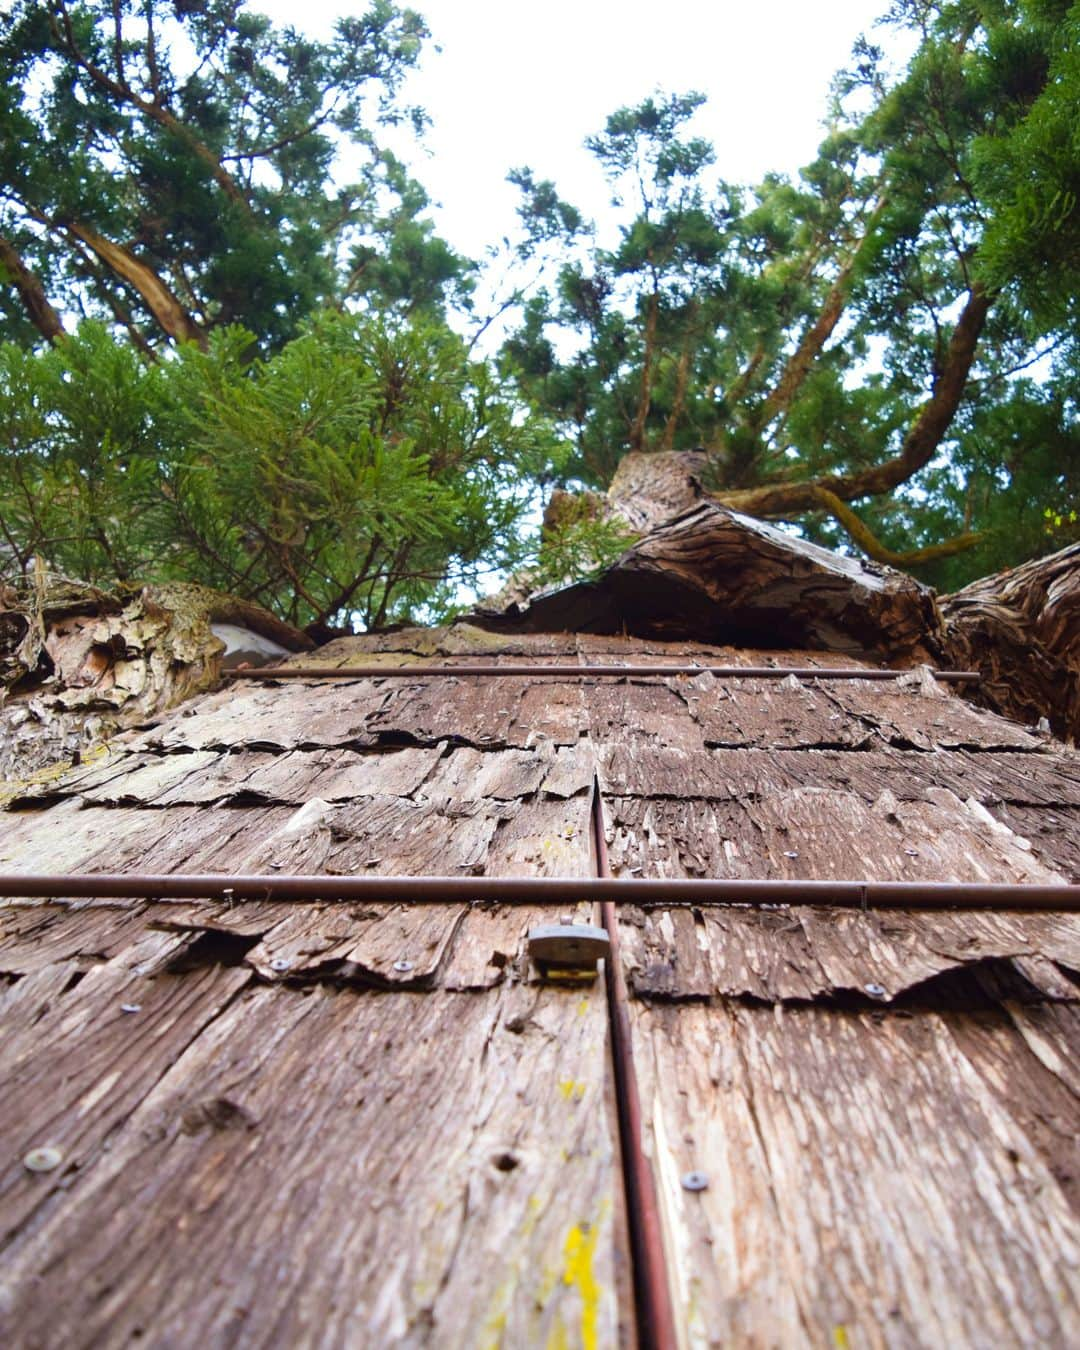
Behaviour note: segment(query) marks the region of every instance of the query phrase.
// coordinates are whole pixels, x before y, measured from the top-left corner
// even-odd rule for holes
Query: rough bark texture
[[[525,953],[528,927],[560,918],[542,910],[430,905],[55,904],[8,907],[0,960],[31,1019],[47,999],[49,1011],[6,1055],[9,1078],[21,1087],[0,1112],[11,1168],[5,1323],[21,1344],[122,1345],[138,1334],[157,1344],[612,1345],[632,1340],[601,983],[543,983]],[[238,686],[192,702],[151,729],[113,739],[108,757],[25,793],[0,832],[5,865],[71,868],[165,866],[329,871],[587,874],[592,753],[583,737],[579,687],[447,680],[436,686],[367,680],[323,687]],[[35,1177],[16,1162],[35,1143],[64,1150],[64,1170]],[[366,643],[399,645],[391,665],[439,647],[440,635],[416,633]],[[452,652],[490,650],[489,636],[460,628],[444,638]],[[70,1297],[41,1300],[36,1275],[45,1265]],[[341,642],[320,655],[355,660],[366,644]],[[49,1062],[32,1071],[39,1035],[50,1042]],[[168,961],[148,962],[146,942],[163,943]],[[59,993],[74,972],[89,972],[68,995]]]
[[[977,694],[981,702],[1007,716],[1032,724],[1045,717],[1057,735],[1080,738],[1080,544],[1075,544],[1055,554],[975,582],[940,602],[946,626],[948,658],[977,667],[984,677]]]
[[[732,512],[703,498],[699,475],[707,459],[703,452],[626,455],[602,508],[644,535],[618,561],[595,578],[515,600],[502,612],[484,611],[479,621],[501,632],[566,630],[743,644],[761,647],[798,647],[849,653],[899,665],[939,659],[943,634],[931,592],[906,575],[878,565],[847,558],[795,538],[766,523]]]
[[[24,1346],[222,1345],[614,1345],[634,1338],[602,983],[550,984],[528,963],[527,928],[560,917],[540,907],[64,900],[0,905],[1,1055],[3,1337]],[[710,676],[561,681],[447,678],[228,686],[114,738],[99,760],[23,788],[0,814],[0,870],[160,870],[591,875],[590,794],[598,781],[617,875],[803,876],[1060,882],[1080,880],[1080,762],[1074,752],[970,704],[916,672],[901,684],[717,681]],[[636,1063],[684,1345],[1075,1344],[1080,1335],[1077,1178],[1080,927],[1075,915],[619,906]],[[500,636],[466,625],[339,640],[319,652],[319,664],[532,661],[850,664],[850,656],[566,634]],[[18,1161],[34,1146],[60,1149],[62,1166],[36,1175]],[[688,1171],[706,1174],[706,1190],[684,1189]]]
[[[257,606],[193,585],[162,585],[114,595],[50,574],[43,574],[19,587],[0,585],[0,774],[9,785],[25,777],[97,752],[114,731],[142,723],[196,693],[215,687],[219,681],[225,644],[211,629],[217,623],[256,633],[284,650],[295,651],[311,645],[310,640]]]
[[[679,1006],[637,1005],[635,1022],[656,1169],[662,1178],[672,1269],[687,1345],[783,1346],[1068,1345],[1077,1337],[1078,1224],[1061,1182],[1077,1165],[1066,1122],[1075,1120],[1075,1077],[1069,1065],[1080,1037],[1077,1007],[957,1012],[927,1009],[915,1017],[811,1007],[792,1009],[728,1001]],[[1048,1141],[1031,1132],[1033,1097],[1049,1117]],[[688,1193],[678,1179],[692,1170],[707,1174],[708,1189]]]
[[[880,564],[847,558],[798,540],[767,524],[716,505],[701,486],[708,457],[701,451],[625,455],[606,496],[555,494],[547,516],[553,529],[562,517],[580,515],[582,500],[592,514],[617,518],[643,536],[617,562],[589,580],[529,594],[527,585],[501,594],[502,612],[483,611],[481,622],[501,632],[560,628],[784,647],[798,646],[863,655],[904,667],[917,661],[978,670],[984,679],[966,692],[985,706],[1033,726],[1044,718],[1055,733],[1074,741],[1080,734],[1080,544],[973,583],[953,596],[940,597],[905,574]]]

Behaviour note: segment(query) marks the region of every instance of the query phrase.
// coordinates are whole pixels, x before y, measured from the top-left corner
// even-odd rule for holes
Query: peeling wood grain
[[[145,933],[147,904],[122,905],[93,905],[75,909],[61,905],[0,906],[0,972],[25,974],[77,958],[83,966],[112,959]]]
[[[182,976],[144,974],[115,963],[87,971],[74,987],[51,1000],[40,1019],[5,1041],[3,1075],[0,1079],[0,1133],[6,1165],[0,1172],[0,1244],[5,1242],[50,1200],[60,1200],[94,1161],[101,1158],[110,1135],[123,1125],[145,1095],[206,1025],[221,1013],[250,976],[242,970],[211,967]],[[54,1172],[34,1176],[20,1165],[25,1152],[37,1147],[57,1147],[63,1154],[63,1166]],[[125,1005],[140,1011],[126,1014]]]
[[[821,688],[804,682],[742,681],[728,685],[703,675],[687,685],[684,696],[694,721],[700,726],[703,743],[709,747],[771,747],[780,748],[839,747],[857,749],[874,744],[875,728],[843,713]]]
[[[1076,740],[1080,730],[1080,547],[1074,543],[1060,552],[976,581],[940,603],[946,627],[946,645],[951,657],[981,669],[984,678],[974,697],[1010,717],[1033,724],[1045,716],[1058,734]]]
[[[442,905],[296,906],[276,923],[262,925],[261,940],[245,957],[265,979],[284,981],[323,979],[375,988],[477,990],[490,989],[505,981],[526,982],[539,978],[527,954],[527,934],[531,926],[558,921],[562,914],[574,914],[576,922],[593,922],[591,903],[583,901],[577,906],[547,907]],[[241,932],[244,905],[233,921],[229,915],[218,916],[217,925],[227,931]]]
[[[570,916],[575,923],[597,923],[591,903],[582,902],[575,906],[561,906],[557,913],[549,907],[521,907],[471,906],[465,914],[447,961],[439,973],[439,984],[446,989],[469,990],[488,989],[505,980],[536,981],[538,974],[530,964],[527,949],[527,934],[532,927],[561,921],[563,916]]]
[[[487,996],[378,994],[264,988],[242,997],[199,1036],[113,1136],[111,1149],[80,1170],[69,1189],[41,1198],[38,1219],[5,1249],[6,1323],[22,1344],[123,1345],[142,1333],[160,1344],[612,1345],[617,1341],[614,1143],[605,1094],[603,994],[507,988]],[[45,1261],[63,1301],[41,1299],[35,1277]]]
[[[1045,1149],[1028,1136],[1029,1105],[1016,1099],[1030,1086],[1031,1054],[1005,1018],[981,1027],[1001,1058],[1018,1063],[1017,1082],[1005,1086],[980,1054],[969,1058],[953,1029],[956,1018],[771,1010],[725,1004],[644,1007],[632,1007],[650,1148],[655,1158],[686,1342],[690,1346],[856,1345],[861,1346],[1075,1344],[1080,1334],[1080,1228]],[[708,1190],[688,1193],[678,1179],[692,1169],[708,1174]],[[1077,1011],[1068,1009],[1075,1048]]]
[[[7,904],[0,912],[5,939],[0,956],[0,973],[22,976],[4,993],[10,1000],[40,977],[43,989],[50,987],[48,971],[63,971],[75,979],[107,959],[118,969],[160,970],[181,955],[193,936],[215,933],[246,940],[233,949],[236,962],[243,960],[267,980],[286,983],[324,981],[382,988],[489,989],[505,980],[528,981],[538,977],[528,958],[526,940],[529,928],[571,914],[575,922],[594,923],[593,905],[586,901],[558,906],[498,906],[488,902],[466,905],[173,902],[82,902],[44,906]],[[397,962],[408,962],[409,970],[395,970]]]
[[[1076,1067],[1079,1036],[1077,1008],[1047,1004],[1039,1006],[1007,1004],[1003,1015],[1013,1024],[1030,1053],[1018,1052],[1017,1039],[1004,1032],[1002,1011],[971,1015],[946,1014],[944,1020],[966,1059],[974,1065],[980,1077],[1007,1110],[1044,1161],[1076,1216],[1080,1216],[1080,1132],[1077,1128],[1077,1110],[1080,1099],[1080,1075]]]
[[[1072,884],[1080,883],[1080,810],[1075,806],[1056,805],[1051,808],[997,802],[991,809],[995,817],[1017,834],[1030,840],[1034,855],[1069,879]]]
[[[496,1343],[578,1343],[593,1313],[598,1345],[619,1335],[617,1219],[601,986],[544,987],[526,960],[525,933],[551,911],[483,905],[63,904],[0,909],[0,971],[23,976],[0,990],[13,1030],[4,1055],[26,1052],[79,1001],[131,988],[251,987],[194,1031],[165,1034],[128,1100],[102,1088],[110,1151],[87,1128],[86,1160],[10,1239],[11,1310],[31,1343],[123,1342],[136,1328],[164,1343],[325,1339],[402,1345]],[[20,870],[318,871],[363,874],[592,875],[588,801],[595,773],[607,796],[613,866],[623,874],[1056,881],[1075,875],[1080,759],[912,677],[909,687],[718,681],[704,675],[619,681],[383,680],[225,689],[113,742],[108,756],[25,790],[0,830],[0,865]],[[1048,1344],[1073,1330],[1074,1306],[1048,1311],[1047,1252],[1067,1253],[1063,1215],[1075,1198],[1076,1030],[1080,936],[1076,915],[625,908],[620,916],[640,1046],[655,1084],[653,1131],[692,1336],[739,1344],[853,1343],[1021,1343],[1033,1327]],[[848,663],[843,653],[752,652],[568,634],[497,637],[465,626],[429,633],[413,629],[332,644],[319,661],[560,658]],[[103,1083],[114,1052],[109,1017],[84,1016],[56,1036],[73,1091],[85,1094],[77,1046]],[[966,1230],[991,1234],[969,1303],[959,1288]],[[678,1187],[679,1172],[699,1165],[728,1179],[696,1198]],[[35,1298],[43,1265],[71,1296],[59,1309]],[[36,1064],[32,1106],[44,1113],[51,1082]],[[721,1164],[696,1161],[698,1139],[720,1150]],[[930,1261],[954,1265],[948,1289]],[[234,1294],[215,1273],[239,1268]],[[960,1132],[933,1151],[935,1129]],[[1017,1249],[1004,1251],[1019,1206]]]
[[[1001,716],[972,706],[955,692],[930,678],[920,686],[913,683],[913,687],[882,687],[854,681],[834,681],[822,692],[829,702],[848,719],[852,719],[871,728],[890,745],[923,749],[1040,750],[1044,741]]]
[[[584,797],[505,803],[493,811],[481,803],[436,804],[401,798],[373,797],[333,806],[317,799],[300,808],[233,808],[214,812],[188,808],[154,810],[90,808],[79,814],[87,818],[79,838],[44,847],[40,819],[21,837],[6,839],[0,849],[4,864],[28,872],[42,856],[63,870],[143,871],[149,857],[163,871],[282,871],[296,873],[466,874],[529,872],[539,866],[544,872],[588,872],[580,841],[587,831],[588,803]]]
[[[391,663],[404,664],[407,660],[438,659],[457,657],[481,657],[485,660],[513,659],[522,656],[564,656],[575,652],[577,639],[574,633],[553,631],[520,636],[493,634],[465,619],[437,628],[410,626],[337,639],[319,649],[319,661],[334,665],[364,664],[382,655]]]
[[[348,750],[295,751],[276,754],[254,751],[200,751],[168,755],[130,754],[68,774],[49,785],[35,785],[12,802],[18,808],[41,800],[56,801],[75,796],[91,804],[165,806],[262,802],[275,805],[302,805],[314,797],[335,803],[371,796],[439,796],[469,800],[491,797],[501,801],[542,791],[565,796],[586,790],[591,783],[592,761],[584,762],[576,733],[573,745],[558,746],[541,735],[531,749],[481,750],[465,747],[452,750],[443,745],[359,754]]]
[[[1063,972],[1077,970],[1080,957],[1080,920],[1077,916],[979,911],[919,913],[834,910],[795,906],[759,911],[717,907],[620,911],[622,944],[629,981],[634,992],[646,998],[682,1000],[724,995],[773,1003],[809,1001],[852,995],[860,1002],[887,1006],[892,1000],[951,970],[1013,960],[1019,974],[1031,987],[1032,996],[1080,1002],[1080,985]],[[937,994],[927,991],[931,1005]]]
[[[14,1037],[35,1026],[54,1003],[82,978],[83,968],[78,961],[59,961],[45,966],[31,974],[0,984],[0,1022],[3,1026],[6,1044],[10,1045]]]
[[[222,933],[241,938],[258,939],[295,914],[296,904],[289,902],[260,902],[250,901],[238,904],[211,900],[192,902],[161,902],[151,905],[146,914],[146,922],[159,930],[186,933]]]
[[[562,629],[680,639],[691,633],[712,642],[831,650],[901,661],[922,659],[940,650],[942,632],[932,593],[901,573],[839,556],[710,502],[703,502],[660,524],[596,578],[531,597],[524,605],[513,603],[502,613],[486,612],[473,618],[499,633]]]
[[[930,789],[931,801],[901,803],[885,793],[872,805],[849,792],[822,788],[797,788],[764,793],[757,799],[717,801],[607,797],[612,867],[619,876],[698,876],[742,878],[968,881],[1066,882],[1067,878],[1037,860],[1028,840],[1013,833],[975,802],[965,802],[945,789]]]
[[[265,979],[284,979],[304,975],[334,975],[355,982],[377,986],[408,988],[432,984],[466,912],[465,906],[422,905],[354,907],[303,905],[268,931],[247,958]]]
[[[1038,755],[936,751],[929,755],[891,750],[848,752],[816,749],[712,749],[697,753],[679,747],[651,745],[643,738],[626,737],[597,746],[597,762],[605,792],[626,796],[740,800],[758,795],[773,787],[796,789],[806,786],[845,789],[872,803],[886,791],[902,801],[921,798],[930,788],[940,787],[992,807],[1004,802],[1021,805],[1080,806],[1080,760],[1073,755],[1042,754]]]
[[[39,573],[0,589],[0,772],[5,782],[51,775],[52,768],[98,750],[117,730],[142,723],[218,682],[225,645],[212,629],[216,622],[239,624],[270,639],[278,650],[298,651],[311,646],[310,640],[256,605],[193,585],[174,583],[143,587],[136,593],[109,594],[55,574]]]

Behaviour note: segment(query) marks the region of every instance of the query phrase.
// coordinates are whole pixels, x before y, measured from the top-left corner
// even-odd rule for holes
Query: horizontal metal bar
[[[514,904],[564,903],[586,900],[639,905],[692,904],[729,905],[810,905],[843,907],[1037,909],[1071,911],[1080,909],[1080,885],[1053,885],[835,880],[733,880],[685,878],[629,879],[614,877],[505,877],[277,875],[89,874],[0,874],[0,897],[81,897],[304,901],[471,902]]]
[[[278,680],[465,677],[614,678],[649,676],[696,676],[706,673],[720,679],[827,679],[893,680],[913,672],[899,669],[804,667],[742,667],[691,665],[545,665],[523,664],[509,665],[478,664],[472,665],[420,664],[401,666],[362,665],[345,667],[281,666],[226,670],[222,675],[231,679]],[[954,683],[973,683],[981,681],[980,672],[971,670],[931,670],[934,679]]]

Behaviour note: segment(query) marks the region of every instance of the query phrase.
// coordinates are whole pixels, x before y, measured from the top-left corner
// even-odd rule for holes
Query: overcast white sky
[[[503,182],[509,168],[527,164],[541,177],[555,180],[563,196],[594,216],[602,212],[607,198],[599,174],[581,143],[618,107],[638,102],[658,87],[675,94],[698,88],[710,99],[694,128],[717,145],[719,176],[750,183],[770,169],[793,173],[812,158],[820,137],[831,75],[848,59],[855,36],[870,28],[888,0],[833,0],[817,6],[802,0],[606,0],[548,0],[538,5],[506,0],[414,0],[441,51],[429,50],[407,94],[426,108],[434,123],[427,139],[428,158],[415,161],[414,170],[437,204],[438,229],[461,252],[474,256],[513,227],[517,193]],[[366,8],[365,0],[249,0],[249,7],[322,36],[337,15]]]

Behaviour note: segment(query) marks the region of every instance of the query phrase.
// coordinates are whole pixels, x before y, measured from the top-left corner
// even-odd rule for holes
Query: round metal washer
[[[681,1177],[680,1182],[683,1189],[692,1192],[698,1192],[706,1190],[709,1185],[709,1179],[706,1173],[699,1171],[690,1171]]]

